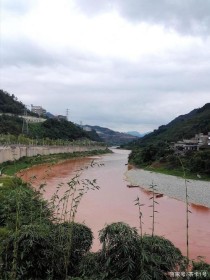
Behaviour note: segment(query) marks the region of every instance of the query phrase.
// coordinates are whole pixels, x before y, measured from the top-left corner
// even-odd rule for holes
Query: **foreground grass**
[[[11,176],[15,174],[21,170],[37,165],[47,163],[53,163],[55,164],[61,161],[70,159],[87,157],[88,156],[100,155],[108,153],[112,153],[108,148],[107,149],[101,150],[96,150],[79,152],[67,153],[56,154],[46,155],[39,155],[31,157],[23,157],[18,160],[12,161],[8,161],[1,164],[0,165],[0,170],[2,170],[2,174],[6,175]]]

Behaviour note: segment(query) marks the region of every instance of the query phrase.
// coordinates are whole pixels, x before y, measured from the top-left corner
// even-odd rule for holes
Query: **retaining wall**
[[[45,155],[63,153],[69,153],[86,151],[99,150],[103,150],[107,148],[103,146],[30,146],[16,145],[12,145],[10,146],[0,146],[0,163],[2,163],[8,161],[12,161],[20,159],[22,157],[26,156],[30,157],[35,156],[39,154],[41,155]]]

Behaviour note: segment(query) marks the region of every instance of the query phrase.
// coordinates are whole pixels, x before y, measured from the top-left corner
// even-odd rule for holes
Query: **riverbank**
[[[149,190],[152,184],[154,184],[157,192],[176,199],[183,201],[185,201],[186,194],[185,191],[185,180],[182,178],[170,175],[167,175],[150,171],[148,171],[141,169],[134,168],[127,171],[125,175],[128,182],[133,185],[137,185],[142,188]],[[192,203],[208,207],[210,208],[210,182],[206,181],[194,180],[189,180],[188,178],[187,183],[189,199],[189,202]]]
[[[79,152],[79,151],[68,153],[64,153],[45,155],[38,155],[31,157],[23,157],[18,160],[12,161],[8,161],[1,164],[0,163],[0,168],[1,174],[3,174],[11,176],[15,174],[21,170],[37,165],[48,163],[56,164],[56,163],[67,160],[77,158],[81,158],[91,156],[99,155],[113,152],[108,149],[108,148],[97,150],[99,149],[84,151]]]

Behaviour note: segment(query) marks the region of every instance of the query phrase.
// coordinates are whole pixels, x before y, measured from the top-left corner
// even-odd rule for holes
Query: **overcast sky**
[[[119,131],[127,131],[136,130],[140,132],[147,132],[167,123],[179,115],[187,113],[195,108],[202,107],[205,103],[210,102],[210,0],[56,0],[0,0],[0,19],[1,29],[0,48],[1,62],[0,85],[1,89],[13,94],[26,105],[40,105],[53,114],[66,114],[66,109],[69,109],[69,120],[78,123],[103,126]]]

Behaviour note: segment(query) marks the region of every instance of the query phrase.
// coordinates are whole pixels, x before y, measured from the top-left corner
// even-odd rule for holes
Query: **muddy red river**
[[[128,151],[114,150],[114,153],[96,157],[94,162],[105,165],[101,166],[90,167],[82,172],[82,178],[96,179],[100,189],[95,191],[90,190],[82,199],[79,205],[76,217],[77,222],[84,223],[92,229],[95,238],[92,250],[95,251],[100,248],[100,244],[98,240],[98,231],[108,224],[114,222],[122,221],[134,227],[139,228],[138,211],[137,206],[134,206],[134,200],[139,196],[140,202],[145,205],[141,208],[143,215],[143,232],[147,233],[151,233],[152,221],[151,214],[152,216],[151,199],[150,201],[151,194],[143,189],[139,188],[127,188],[128,183],[124,175],[128,167],[127,166]],[[26,181],[31,182],[31,185],[37,189],[42,183],[46,183],[45,190],[43,194],[44,198],[49,200],[55,192],[59,184],[61,185],[59,192],[59,197],[64,194],[71,179],[77,172],[78,169],[83,168],[91,163],[93,158],[78,159],[72,160],[54,165],[46,165],[36,166],[22,172],[21,177]],[[156,207],[157,212],[155,219],[155,234],[163,236],[172,241],[186,256],[186,214],[185,205],[183,202],[164,196],[155,199],[159,202]],[[189,219],[189,246],[190,258],[194,259],[198,256],[204,256],[206,261],[210,263],[210,209],[202,206],[190,204],[190,209],[191,213]]]

